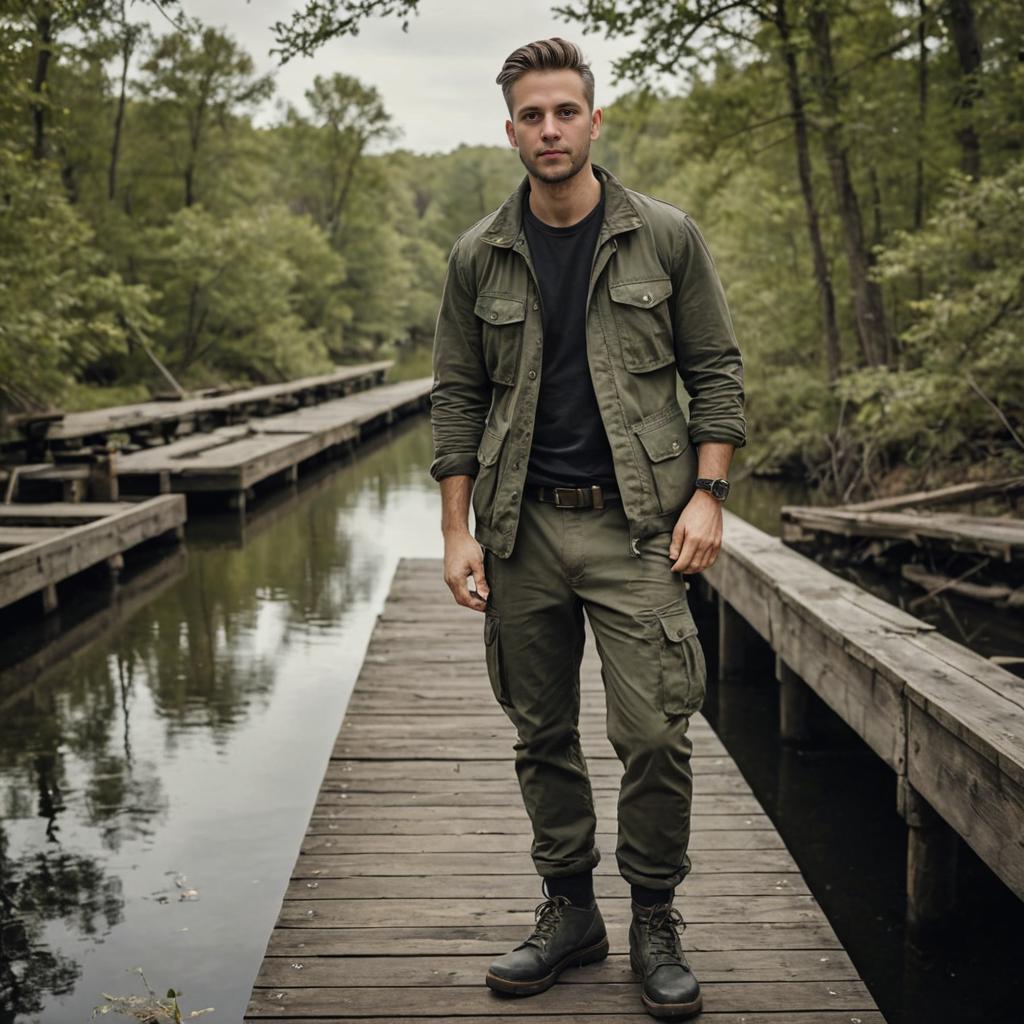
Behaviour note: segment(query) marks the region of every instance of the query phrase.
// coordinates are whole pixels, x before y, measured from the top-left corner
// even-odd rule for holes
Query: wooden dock
[[[581,729],[599,815],[598,842],[603,855],[594,879],[611,941],[611,956],[601,963],[567,971],[550,991],[525,999],[502,999],[484,986],[488,962],[526,938],[542,895],[529,852],[531,834],[514,772],[514,729],[493,699],[485,670],[481,615],[456,606],[443,582],[440,560],[402,560],[367,652],[247,1008],[246,1021],[283,1022],[446,1020],[470,1024],[504,1024],[524,1018],[542,1024],[650,1021],[628,962],[629,887],[617,873],[614,857],[616,798],[621,766],[604,733],[604,696],[592,639],[584,659]],[[705,996],[701,1020],[732,1024],[877,1024],[884,1020],[770,821],[704,717],[692,718],[694,785],[691,849],[693,868],[675,900],[688,924],[682,939]]]
[[[1010,517],[974,516],[951,512],[865,511],[842,508],[827,508],[783,506],[781,513],[783,539],[792,542],[806,541],[821,533],[853,537],[873,538],[895,542],[906,541],[918,547],[929,542],[955,551],[986,555],[1004,562],[1021,561],[1024,557],[1024,519]]]
[[[0,609],[34,593],[41,594],[44,612],[57,608],[57,584],[80,572],[102,563],[115,576],[122,566],[124,552],[158,536],[180,541],[186,516],[185,500],[180,496],[166,495],[136,503],[22,504],[0,505]]]
[[[335,448],[346,450],[368,434],[428,405],[432,378],[422,378],[368,389],[342,398],[275,416],[258,418],[119,457],[115,467],[121,490],[127,493],[159,493],[168,490],[183,493],[226,493],[234,505],[243,509],[252,487],[269,479],[294,480],[302,463]]]
[[[941,918],[954,906],[958,835],[1014,893],[1024,900],[1024,680],[942,635],[932,626],[839,577],[736,516],[725,511],[724,542],[717,561],[702,575],[701,586],[710,589],[719,606],[719,675],[742,677],[754,636],[774,650],[783,739],[805,740],[809,692],[816,693],[896,774],[897,808],[908,825],[907,914],[911,926]]]
[[[784,505],[780,511],[782,539],[793,544],[811,541],[823,535],[871,540],[880,550],[893,544],[908,543],[916,547],[930,545],[942,549],[985,556],[1007,563],[1024,559],[1024,520],[1012,515],[977,515],[971,510],[980,501],[1016,510],[1019,495],[1024,491],[1024,476],[982,482],[969,482],[934,490],[901,494],[863,502],[824,507]],[[967,512],[942,507],[951,505],[968,505]]]
[[[100,443],[117,434],[127,434],[137,441],[156,435],[167,440],[179,434],[189,433],[254,415],[267,415],[281,409],[318,403],[381,383],[392,361],[379,361],[373,363],[340,367],[328,374],[243,389],[212,396],[147,402],[80,412],[21,416],[15,422],[28,447],[36,453],[75,442]]]

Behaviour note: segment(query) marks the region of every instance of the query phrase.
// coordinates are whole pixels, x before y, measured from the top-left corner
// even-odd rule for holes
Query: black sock
[[[631,885],[631,892],[632,900],[639,905],[647,908],[663,904],[671,901],[674,893],[674,889],[653,889],[637,885]]]
[[[595,899],[594,894],[592,869],[578,874],[545,879],[548,896],[553,897],[561,895],[569,899],[573,906],[587,908],[593,906]]]

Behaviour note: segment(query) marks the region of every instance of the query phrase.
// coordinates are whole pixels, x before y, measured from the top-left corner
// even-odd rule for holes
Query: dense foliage
[[[690,210],[707,234],[727,287],[746,361],[750,446],[743,454],[760,472],[807,472],[835,495],[861,495],[887,479],[911,484],[1024,470],[1024,381],[1021,328],[1024,317],[1024,68],[1019,55],[1024,8],[1001,0],[881,0],[852,6],[836,0],[579,0],[562,11],[586,30],[631,35],[636,45],[617,70],[638,88],[609,107],[595,156],[628,184]],[[0,19],[0,410],[96,402],[166,389],[165,369],[185,385],[280,379],[430,341],[447,251],[458,232],[496,206],[521,177],[517,158],[497,148],[467,147],[431,157],[394,149],[400,135],[373,85],[339,74],[314,80],[301,110],[286,105],[271,126],[257,127],[252,116],[275,88],[228,35],[188,19],[171,3],[180,30],[155,37],[127,16],[125,0],[23,1]],[[415,14],[413,0],[313,1],[275,28],[282,58],[311,50],[333,35],[356,31],[363,16]],[[672,75],[673,90],[648,86],[653,72]]]

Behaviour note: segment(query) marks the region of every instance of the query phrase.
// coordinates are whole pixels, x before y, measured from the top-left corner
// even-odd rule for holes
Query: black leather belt
[[[554,504],[556,508],[588,508],[603,509],[606,502],[621,500],[619,493],[595,485],[587,487],[534,487],[528,492],[538,500]]]

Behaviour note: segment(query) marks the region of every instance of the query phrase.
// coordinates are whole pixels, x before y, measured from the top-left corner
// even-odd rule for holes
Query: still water
[[[29,615],[0,642],[0,799],[0,897],[5,903],[0,979],[0,1021],[84,1024],[105,994],[146,994],[137,965],[156,992],[181,989],[186,1010],[215,1007],[202,1021],[240,1021],[372,629],[401,556],[441,556],[438,489],[427,472],[431,456],[429,424],[420,417],[291,495],[261,503],[243,529],[231,515],[201,520],[189,529],[186,553],[139,567],[124,579],[123,614],[112,613],[106,598],[77,591],[66,601],[60,633],[76,633],[84,646],[48,668],[31,659],[42,637]]]
[[[60,614],[43,625],[35,614],[4,614],[0,666],[0,1024],[84,1024],[105,995],[146,994],[139,967],[156,993],[178,988],[185,1011],[215,1007],[200,1020],[228,1024],[241,1020],[369,637],[400,557],[440,557],[439,497],[427,470],[431,457],[430,423],[420,416],[358,451],[354,458],[303,478],[298,493],[279,492],[259,502],[246,521],[227,515],[193,517],[184,551],[131,558],[116,602],[97,585],[66,592]],[[962,893],[970,894],[948,933],[923,952],[908,946],[901,927],[905,831],[896,813],[893,775],[822,706],[819,743],[799,752],[780,746],[773,685],[752,685],[725,695],[712,684],[705,710],[780,831],[877,1001],[892,1024],[1017,1020],[1024,991],[1012,955],[1024,930],[1024,907],[970,857],[964,857]],[[746,480],[730,494],[729,508],[769,532],[777,533],[779,505],[809,500],[800,485]],[[979,649],[1006,650],[997,615],[960,608]],[[698,618],[713,674],[714,618],[705,608]],[[961,640],[937,609],[914,611]],[[904,604],[909,595],[897,590],[885,596]],[[757,682],[771,682],[767,663]]]

